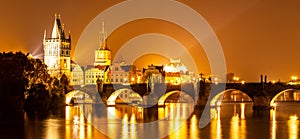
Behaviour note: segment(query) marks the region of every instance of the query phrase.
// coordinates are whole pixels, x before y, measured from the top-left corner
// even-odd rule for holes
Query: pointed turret
[[[45,45],[46,39],[46,28],[44,31],[43,41],[43,45]]]
[[[61,24],[60,19],[60,15],[55,14],[54,26],[53,27],[52,32],[52,36],[50,37],[55,38],[64,38],[64,25]]]
[[[46,37],[46,28],[44,31],[44,36],[43,38],[45,41]]]
[[[105,30],[104,22],[102,22],[102,29],[100,33],[99,34],[99,38],[100,48],[98,49],[103,50],[109,50],[107,46],[107,32]]]
[[[60,36],[58,27],[57,18],[57,14],[55,14],[54,26],[53,26],[51,38],[59,38]]]

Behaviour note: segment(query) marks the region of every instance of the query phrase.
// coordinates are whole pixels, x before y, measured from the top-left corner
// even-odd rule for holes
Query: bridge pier
[[[270,106],[270,104],[271,98],[268,96],[261,95],[259,96],[254,96],[253,105],[253,110],[268,110],[273,108]]]

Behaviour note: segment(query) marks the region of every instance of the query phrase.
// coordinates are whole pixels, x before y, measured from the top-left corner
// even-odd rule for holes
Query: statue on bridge
[[[102,79],[98,78],[96,81],[97,85],[98,93],[103,92],[103,83]]]

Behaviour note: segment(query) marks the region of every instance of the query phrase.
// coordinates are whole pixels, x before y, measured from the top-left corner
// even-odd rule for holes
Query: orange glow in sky
[[[300,43],[299,39],[300,35],[300,19],[299,15],[300,11],[300,1],[291,1],[287,2],[278,0],[268,1],[253,0],[245,2],[245,1],[234,0],[229,2],[225,1],[202,1],[181,0],[179,1],[192,8],[205,18],[216,34],[222,46],[225,55],[227,71],[235,73],[247,81],[259,81],[260,74],[267,75],[269,80],[275,80],[288,81],[291,75],[296,75],[300,76],[300,66],[299,59]],[[0,18],[2,19],[0,25],[0,51],[17,51],[42,53],[42,41],[45,28],[49,35],[53,25],[54,13],[60,13],[66,31],[70,30],[72,38],[72,50],[74,50],[80,36],[85,27],[102,11],[122,1],[120,0],[91,0],[87,1],[75,0],[47,0],[45,1],[35,0],[29,1],[7,1],[0,4]],[[163,21],[144,19],[125,24],[112,33],[108,42],[112,51],[112,55],[116,54],[117,49],[131,38],[146,33],[160,33],[171,36],[181,43],[185,46],[189,46],[189,43],[196,44],[194,39],[183,29],[171,23]],[[201,61],[201,66],[197,68],[204,73],[209,74],[209,64],[204,51],[191,49],[189,51],[191,55],[198,55],[197,59]],[[161,62],[165,62],[166,59],[158,60],[160,56],[154,55],[147,55],[139,58],[135,63],[141,63],[138,67],[149,64],[141,61],[152,58],[154,64]],[[155,30],[147,30],[146,25],[156,26]]]

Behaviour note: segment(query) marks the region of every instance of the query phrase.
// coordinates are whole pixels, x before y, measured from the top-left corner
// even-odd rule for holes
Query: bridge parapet
[[[289,85],[285,83],[247,83],[243,84],[239,83],[227,83],[226,85],[226,89],[234,89],[239,90],[247,94],[253,101],[253,109],[269,109],[270,107],[270,102],[272,99],[274,97],[279,93],[285,90],[290,89],[296,89],[300,90],[300,85]]]
[[[114,92],[120,89],[126,89],[124,88],[132,90],[142,96],[146,94],[147,92],[147,84],[143,83],[141,84],[133,84],[129,85],[119,84],[103,84],[103,92],[100,92],[100,95],[103,97],[104,96],[108,97]]]
[[[287,89],[300,89],[300,85],[290,85],[283,83],[247,83],[243,84],[239,83],[217,83],[219,84],[204,83],[196,84],[192,83],[188,83],[179,85],[175,85],[162,83],[156,83],[154,84],[135,84],[131,85],[115,84],[103,84],[103,92],[100,91],[101,97],[108,97],[114,92],[120,89],[124,89],[125,88],[130,89],[137,93],[141,96],[145,96],[150,94],[150,93],[154,95],[159,98],[165,94],[169,92],[176,91],[181,91],[186,93],[191,96],[194,100],[198,95],[197,105],[206,105],[206,102],[225,90],[230,89],[234,89],[239,90],[247,94],[254,102],[254,106],[263,107],[269,107],[270,101],[275,96],[279,93]]]
[[[189,95],[195,100],[196,92],[195,87],[193,83],[188,83],[177,85],[168,84],[162,83],[155,83],[154,86],[154,93],[159,97],[160,97],[169,92],[174,91],[181,91]]]
[[[97,93],[98,91],[96,85],[87,85],[82,87],[80,86],[74,86],[73,85],[72,90],[79,90],[85,92],[89,94],[93,93]]]

